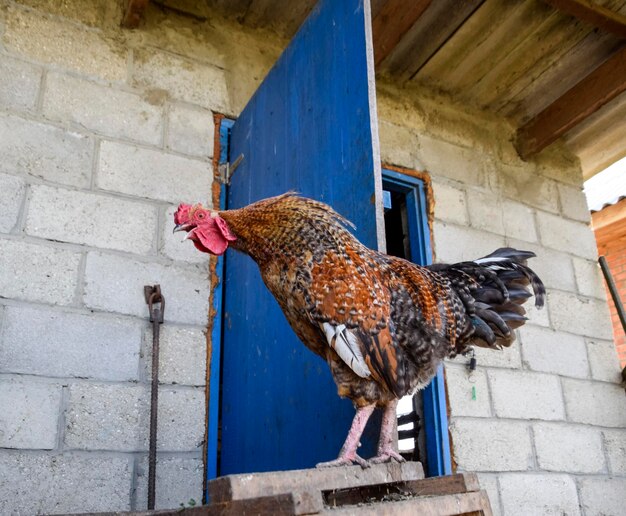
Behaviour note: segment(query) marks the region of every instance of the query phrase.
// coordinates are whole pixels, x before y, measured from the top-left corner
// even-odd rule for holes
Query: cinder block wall
[[[157,506],[170,508],[202,497],[205,416],[206,328],[209,290],[206,258],[172,234],[174,206],[181,201],[209,201],[212,178],[213,111],[232,113],[251,92],[277,54],[264,43],[249,45],[245,33],[226,40],[228,25],[209,30],[211,25],[150,9],[149,25],[136,33],[119,29],[122,2],[34,0],[19,2],[0,0],[0,514],[23,514],[142,509],[146,507],[151,333],[142,286],[159,282],[167,302],[161,340]],[[236,84],[231,74],[239,68],[247,69],[245,85]]]
[[[534,251],[538,256],[529,262],[548,287],[547,307],[540,311],[530,307],[528,324],[521,329],[512,347],[501,351],[477,350],[478,367],[470,379],[466,365],[470,358],[459,357],[446,364],[453,456],[458,471],[478,471],[482,485],[488,490],[495,514],[510,515],[568,514],[572,515],[623,514],[626,503],[626,396],[622,387],[601,274],[596,264],[597,252],[582,188],[582,174],[577,160],[556,143],[531,162],[520,161],[510,142],[514,129],[502,120],[459,106],[420,90],[402,91],[379,81],[378,99],[382,153],[385,162],[431,172],[435,197],[434,241],[438,260],[448,262],[478,258],[503,245]]]
[[[166,323],[162,328],[160,443],[157,507],[174,507],[201,496],[206,341],[204,334],[209,286],[205,259],[171,235],[171,217],[177,201],[208,200],[211,177],[212,111],[237,115],[286,42],[268,33],[248,31],[205,13],[207,22],[150,7],[146,25],[134,32],[119,29],[121,1],[0,0],[0,423],[0,514],[143,509],[146,501],[149,353],[150,334],[142,285],[160,282],[167,298]],[[420,91],[410,94],[380,82],[378,95],[382,151],[385,162],[432,172],[436,199],[435,242],[439,260],[474,258],[506,243],[534,250],[541,256],[533,264],[549,286],[548,310],[531,311],[531,321],[511,350],[478,353],[479,367],[470,383],[461,358],[449,363],[447,371],[455,461],[459,470],[478,470],[498,514],[621,514],[626,486],[626,410],[623,391],[616,386],[618,373],[603,290],[594,263],[595,251],[582,195],[579,165],[558,146],[530,164],[519,160],[508,142],[513,130],[507,124]],[[471,385],[476,386],[476,400],[471,400]]]

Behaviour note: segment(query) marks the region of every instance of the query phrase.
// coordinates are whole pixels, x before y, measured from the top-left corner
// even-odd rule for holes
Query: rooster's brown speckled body
[[[539,306],[543,300],[543,285],[524,263],[533,254],[505,248],[475,262],[424,267],[368,249],[345,228],[349,223],[325,204],[290,194],[258,202],[241,209],[213,213],[211,217],[224,220],[234,236],[229,245],[247,254],[258,264],[263,280],[278,302],[293,329],[306,346],[328,361],[340,395],[352,399],[359,410],[337,464],[362,460],[355,454],[358,438],[374,406],[386,407],[378,459],[399,458],[389,447],[391,438],[385,434],[385,425],[389,426],[398,399],[426,385],[434,375],[443,358],[465,350],[469,344],[497,347],[511,344],[514,335],[511,329],[524,322],[522,304],[530,296],[524,287],[532,282]]]

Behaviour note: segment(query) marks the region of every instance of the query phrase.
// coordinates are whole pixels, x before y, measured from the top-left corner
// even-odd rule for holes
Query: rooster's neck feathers
[[[288,257],[291,251],[300,253],[304,250],[314,251],[314,247],[323,246],[325,242],[341,246],[349,241],[361,245],[345,228],[355,226],[326,204],[310,199],[301,197],[292,192],[285,194],[260,201],[242,208],[220,212],[220,216],[225,219],[231,230],[239,239],[232,246],[248,254],[260,264],[273,258]]]

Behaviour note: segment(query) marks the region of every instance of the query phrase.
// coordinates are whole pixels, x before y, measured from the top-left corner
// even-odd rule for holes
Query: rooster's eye
[[[201,219],[205,218],[205,216],[204,212],[200,212],[197,214],[197,218]]]

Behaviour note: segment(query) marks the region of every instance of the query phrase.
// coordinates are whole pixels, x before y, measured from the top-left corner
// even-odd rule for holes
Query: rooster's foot
[[[391,449],[387,450],[380,451],[378,455],[368,460],[370,464],[378,464],[390,462],[395,461],[399,463],[405,462],[405,460],[397,451]]]
[[[355,453],[356,454],[351,454],[341,455],[336,459],[326,462],[317,463],[316,468],[338,467],[343,466],[360,465],[363,469],[370,467],[370,464],[364,459]]]

